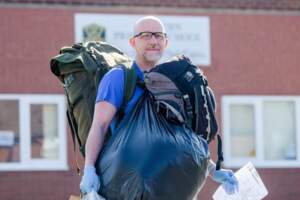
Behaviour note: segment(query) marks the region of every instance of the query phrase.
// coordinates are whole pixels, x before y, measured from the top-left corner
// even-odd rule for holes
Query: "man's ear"
[[[129,42],[132,48],[135,48],[135,39],[133,37],[129,39]]]
[[[165,46],[166,48],[168,45],[168,39],[166,37]]]

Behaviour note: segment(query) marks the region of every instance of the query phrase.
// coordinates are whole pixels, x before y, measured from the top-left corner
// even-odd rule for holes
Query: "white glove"
[[[211,161],[210,160],[209,169],[211,178],[216,182],[223,184],[223,187],[227,194],[233,194],[239,190],[238,181],[234,174],[232,170],[224,169],[216,170],[215,164]]]
[[[89,193],[93,191],[98,192],[98,191],[100,188],[100,181],[99,177],[96,173],[96,170],[94,166],[90,165],[89,165],[84,168],[84,173],[82,177],[80,185],[80,189],[82,193]]]

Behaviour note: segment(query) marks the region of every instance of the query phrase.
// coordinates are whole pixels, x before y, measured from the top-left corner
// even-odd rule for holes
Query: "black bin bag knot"
[[[108,200],[188,200],[193,199],[197,192],[203,185],[208,174],[207,169],[208,162],[210,157],[207,142],[200,136],[193,133],[191,129],[185,127],[179,124],[171,123],[164,118],[164,116],[156,112],[154,100],[149,92],[145,91],[133,110],[121,121],[116,131],[111,137],[102,150],[97,161],[96,166],[101,182],[101,187],[99,193]]]

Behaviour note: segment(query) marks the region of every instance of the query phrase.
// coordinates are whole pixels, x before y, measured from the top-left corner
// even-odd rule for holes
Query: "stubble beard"
[[[145,61],[149,63],[153,63],[155,64],[161,59],[162,55],[162,53],[160,52],[145,52],[144,56],[143,56]]]

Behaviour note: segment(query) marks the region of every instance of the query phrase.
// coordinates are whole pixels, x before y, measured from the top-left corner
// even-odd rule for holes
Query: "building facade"
[[[79,14],[98,14],[109,16],[121,15],[124,19],[142,15],[156,15],[166,17],[192,18],[203,17],[208,21],[208,61],[202,68],[215,92],[218,106],[217,111],[224,145],[225,167],[237,170],[249,161],[255,165],[270,194],[264,199],[281,200],[296,200],[300,198],[300,193],[297,184],[300,179],[300,81],[299,77],[300,27],[300,1],[229,1],[225,3],[221,1],[163,1],[142,2],[134,1],[61,1],[38,1],[0,1],[0,41],[2,45],[0,52],[1,63],[0,72],[0,197],[7,200],[68,199],[71,194],[78,194],[80,178],[76,173],[75,157],[78,157],[81,167],[83,162],[80,153],[75,154],[65,116],[66,109],[63,89],[58,80],[50,72],[49,61],[52,56],[56,55],[62,46],[73,44],[76,40],[77,23],[75,16]],[[197,199],[210,200],[218,185],[209,179]],[[212,155],[215,156],[215,142],[211,147]],[[190,33],[188,29],[184,33]]]

